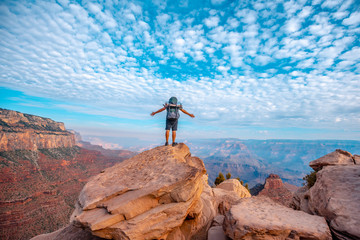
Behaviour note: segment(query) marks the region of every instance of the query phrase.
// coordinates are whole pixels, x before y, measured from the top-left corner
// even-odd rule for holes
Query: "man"
[[[179,106],[177,103],[177,98],[172,96],[169,100],[169,102],[164,104],[164,107],[150,114],[152,116],[165,110],[166,108],[167,112],[166,121],[166,126],[165,130],[166,130],[165,136],[166,140],[165,145],[166,147],[168,145],[169,135],[170,129],[172,129],[172,146],[176,146],[177,144],[175,141],[178,122],[178,118],[180,117],[179,110],[191,117],[193,118],[195,117],[194,115],[189,113],[184,109],[183,109],[181,103]]]

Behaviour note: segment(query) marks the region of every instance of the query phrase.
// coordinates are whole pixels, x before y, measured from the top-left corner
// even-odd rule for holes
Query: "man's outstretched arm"
[[[160,109],[155,112],[153,112],[149,115],[154,116],[156,114],[161,112],[165,110],[167,108],[164,107]]]
[[[194,115],[189,113],[184,109],[180,109],[182,112],[193,118],[196,117]]]

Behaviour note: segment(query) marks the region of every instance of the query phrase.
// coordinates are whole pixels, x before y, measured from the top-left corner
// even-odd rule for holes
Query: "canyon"
[[[132,152],[119,150],[107,152],[106,150],[100,151],[102,147],[89,144],[85,146],[99,150],[91,150],[77,146],[74,134],[66,130],[64,124],[45,118],[0,108],[0,239],[27,239],[42,233],[55,230],[67,224],[70,216],[75,206],[76,199],[81,189],[91,176],[96,175],[104,169],[133,156]]]

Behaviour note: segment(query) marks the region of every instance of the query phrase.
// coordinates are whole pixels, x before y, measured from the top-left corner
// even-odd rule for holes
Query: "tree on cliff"
[[[230,179],[231,177],[231,173],[228,172],[226,175],[226,179]]]
[[[216,178],[214,183],[216,184],[214,185],[218,185],[224,181],[225,181],[225,178],[222,172],[219,172],[219,174],[217,178]]]

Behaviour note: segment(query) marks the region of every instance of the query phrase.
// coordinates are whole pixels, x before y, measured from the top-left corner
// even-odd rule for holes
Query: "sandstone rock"
[[[317,216],[310,215],[301,211],[296,211],[279,204],[265,197],[242,198],[239,203],[231,207],[230,211],[226,213],[225,217],[224,228],[227,236],[228,236],[232,239],[285,239],[289,238],[294,239],[331,239],[330,231],[324,218]]]
[[[237,179],[228,179],[216,186],[216,188],[221,189],[227,190],[228,191],[232,191],[236,194],[241,198],[246,197],[251,197],[251,195],[249,191],[243,186],[241,184]]]
[[[296,210],[301,210],[307,213],[312,214],[312,213],[308,206],[309,193],[308,189],[309,190],[307,186],[304,186],[300,188],[294,193],[292,201],[290,205],[290,207]]]
[[[227,238],[224,231],[222,226],[214,226],[210,228],[208,232],[208,238],[206,239],[211,240],[226,240]]]
[[[264,187],[258,194],[260,196],[265,196],[270,198],[276,202],[277,202],[284,205],[285,206],[290,206],[293,197],[293,193],[285,187],[281,179],[278,175],[274,174],[270,174],[268,178],[267,178],[265,182]]]
[[[324,156],[320,158],[310,162],[309,165],[311,167],[316,171],[317,171],[321,170],[323,166],[336,165],[354,165],[354,159],[351,153],[348,152],[340,149],[337,149],[337,150]]]
[[[355,164],[360,165],[360,155],[355,155],[353,156],[354,158]]]
[[[360,165],[350,165],[348,166],[327,166],[317,173],[317,179],[313,187],[309,191],[308,207],[313,214],[319,215],[325,217],[330,224],[330,227],[335,235],[340,239],[360,239],[360,230],[359,226],[360,220]]]
[[[102,238],[97,237],[91,234],[92,233],[83,229],[79,228],[77,228],[71,224],[54,232],[46,234],[39,235],[33,238],[30,239],[33,240],[73,240],[77,239],[86,240],[102,240]]]
[[[79,196],[79,208],[74,214],[75,222],[79,225],[90,229],[93,234],[103,238],[128,239],[159,239],[174,235],[187,226],[194,226],[184,221],[188,219],[197,222],[203,217],[203,221],[215,214],[210,211],[209,213],[202,212],[204,204],[211,205],[211,199],[205,195],[201,197],[204,187],[204,175],[206,171],[203,162],[198,158],[192,157],[186,144],[180,144],[175,147],[163,146],[141,153],[134,157],[107,169],[102,173],[92,178],[84,187]],[[207,190],[210,195],[213,193]]]

